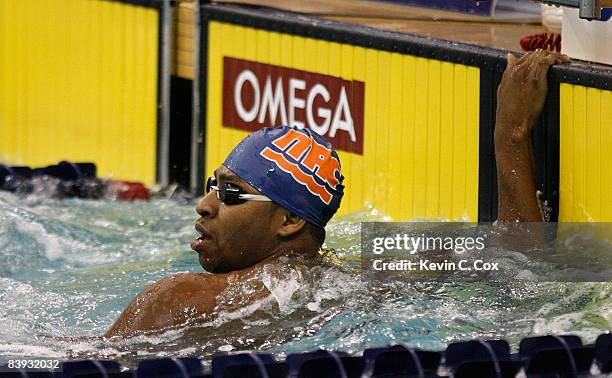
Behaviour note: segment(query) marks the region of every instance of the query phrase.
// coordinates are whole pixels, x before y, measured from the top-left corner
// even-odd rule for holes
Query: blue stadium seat
[[[471,361],[463,363],[456,367],[453,371],[453,377],[456,378],[490,377],[495,378],[514,378],[522,367],[522,363],[520,361],[506,360],[497,361],[497,366],[495,361]]]
[[[286,357],[286,361],[290,367],[290,371],[296,370],[303,363],[311,359],[324,357],[328,357],[333,354],[339,357],[343,357],[348,356],[348,353],[339,351],[316,350],[311,352],[297,353],[290,354]]]
[[[520,357],[525,363],[525,369],[528,377],[542,377],[555,376],[560,374],[566,376],[576,376],[579,374],[587,373],[590,369],[595,355],[595,348],[592,346],[583,346],[581,340],[578,336],[572,335],[555,336],[549,335],[547,336],[540,336],[523,339],[519,345],[519,353]]]
[[[510,345],[504,340],[485,340],[487,341],[471,340],[473,341],[457,342],[449,344],[445,353],[446,360],[445,361],[446,366],[453,370],[457,368],[461,365],[467,362],[486,361],[507,361],[511,360],[510,355]]]
[[[375,377],[406,376],[419,376],[420,372],[424,376],[436,376],[435,373],[438,369],[441,358],[441,353],[433,352],[412,350],[400,345],[387,348],[375,348],[364,350],[363,357],[365,363],[364,374]]]
[[[612,334],[601,334],[597,339],[595,343],[596,358],[597,364],[599,368],[602,373],[612,373]]]
[[[15,171],[10,167],[6,165],[2,164],[0,164],[0,188],[7,188],[4,190],[8,190],[10,181],[14,180],[13,179],[16,175]]]
[[[86,178],[96,178],[96,166],[92,163],[75,163],[67,161],[62,161],[56,165],[51,165],[41,170],[36,170],[36,174],[46,174],[67,181],[75,181]]]
[[[572,335],[568,335],[556,336],[548,335],[546,336],[539,336],[526,338],[521,341],[519,345],[519,354],[522,359],[528,358],[532,355],[542,350],[564,348],[565,345],[570,348],[582,346],[582,341],[578,336]]]
[[[30,193],[32,189],[30,182],[32,175],[32,170],[28,167],[18,166],[10,167],[0,163],[0,190],[4,190],[14,192]]]
[[[252,369],[254,365],[257,369],[258,374],[259,372],[259,365],[261,364],[265,365],[270,364],[274,364],[275,360],[271,354],[263,353],[259,354],[253,353],[242,353],[233,355],[220,356],[213,358],[211,365],[212,369],[212,376],[216,378],[221,378],[227,376],[224,374],[233,374],[238,371],[240,371],[240,368],[231,368],[235,366],[248,366],[243,369]],[[277,367],[269,367],[273,370],[282,369]]]
[[[120,373],[120,366],[116,361],[96,360],[83,360],[81,361],[70,361],[62,363],[62,371],[61,376],[64,378],[73,378],[78,375],[95,374],[99,374]]]
[[[595,355],[595,349],[592,345],[588,347],[576,347],[569,349],[552,349],[542,350],[534,354],[527,360],[525,369],[527,377],[534,378],[553,376],[578,376],[578,374],[585,374],[589,372]]]
[[[22,372],[17,371],[13,372],[9,372],[1,373],[0,371],[0,378],[56,378],[57,376],[50,372],[27,372],[24,370],[20,371]]]
[[[246,353],[215,357],[212,361],[212,374],[204,375],[201,361],[196,358],[160,358],[141,361],[137,369],[123,371],[117,362],[89,360],[64,362],[60,373],[28,373],[22,372],[0,373],[0,378],[24,377],[29,378],[45,377],[62,378],[177,378],[322,378],[359,378],[363,377],[378,378],[440,378],[437,374],[443,360],[452,378],[514,378],[523,368],[527,378],[588,377],[594,360],[604,374],[612,372],[612,333],[599,336],[594,344],[583,345],[581,339],[575,335],[530,337],[522,340],[517,354],[511,354],[509,345],[505,340],[471,341],[451,343],[444,353],[411,349],[401,345],[384,348],[365,349],[362,357],[354,357],[347,353],[321,350],[288,355],[285,361],[276,361],[270,353]]]
[[[97,176],[97,168],[95,164],[93,163],[87,162],[84,162],[80,163],[75,163],[79,169],[82,175],[82,177],[87,178],[96,178]]]
[[[269,354],[241,353],[241,354],[224,356],[217,357],[213,359],[212,364],[213,377],[218,378],[266,377],[274,378],[279,377],[286,377],[288,372],[288,365],[283,362],[275,362],[273,356]]]
[[[28,372],[24,370],[9,372],[0,372],[0,378],[86,378],[99,378],[103,377],[112,378],[129,378],[133,375],[129,372],[119,372],[119,365],[113,361],[97,361],[101,365],[97,369],[91,359],[82,361],[64,362],[62,365],[62,371],[54,372]],[[100,369],[104,370],[105,374],[102,373]]]
[[[75,378],[133,378],[134,376],[134,372],[130,370],[127,371],[126,371],[115,373],[109,373],[105,376],[99,373],[91,374],[79,374],[72,377]]]
[[[362,375],[364,367],[364,360],[360,357],[351,357],[329,356],[310,359],[304,362],[300,367],[297,376],[299,378],[335,378],[339,377],[346,378],[360,378]]]
[[[12,169],[16,174],[23,177],[27,179],[31,179],[32,177],[32,170],[30,167],[26,166],[13,166]]]
[[[259,378],[285,378],[288,373],[288,365],[283,362],[277,362],[273,363],[263,363],[260,365],[256,363],[227,366],[223,373],[222,378],[242,378],[246,377]]]
[[[32,171],[34,176],[46,175],[54,177],[60,180],[60,181],[53,195],[61,198],[68,197],[76,197],[83,198],[98,199],[102,197],[105,189],[105,184],[100,180],[96,178],[96,166],[92,163],[75,163],[67,161],[63,161],[55,165],[51,165],[44,168],[37,168]]]
[[[344,352],[335,352],[323,350],[316,350],[318,351],[294,354],[289,354],[286,359],[286,361],[289,366],[288,377],[297,377],[301,374],[314,374],[314,371],[326,364],[334,373],[338,374],[338,360],[342,365],[343,369],[345,361],[342,360],[350,355]],[[309,363],[302,372],[303,365],[312,360],[316,360],[318,359],[328,359],[328,360]],[[352,370],[355,366],[355,362],[349,361],[345,362],[349,365]],[[363,360],[361,360],[361,369],[363,369]]]
[[[138,378],[171,378],[182,377],[184,378],[203,375],[202,362],[196,358],[174,358],[151,359],[141,361],[138,366],[135,376]]]
[[[414,349],[414,350],[418,357],[422,367],[426,371],[436,371],[440,365],[442,354],[439,352]],[[400,345],[396,345],[391,347],[385,348],[372,348],[364,350],[363,357],[366,365],[372,360],[376,358],[380,353],[390,351],[396,351],[407,350],[407,347]]]
[[[35,169],[35,174],[38,175],[44,174],[55,177],[61,180],[70,181],[76,181],[82,178],[82,175],[77,165],[72,163],[66,162],[62,162],[56,165],[50,165],[44,168],[40,169]]]

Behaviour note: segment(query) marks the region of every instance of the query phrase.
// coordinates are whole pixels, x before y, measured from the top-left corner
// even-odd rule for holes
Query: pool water
[[[455,283],[429,283],[394,280],[372,284],[361,279],[354,263],[346,262],[343,267],[321,266],[304,276],[288,270],[282,279],[263,277],[272,295],[238,312],[222,311],[210,322],[194,327],[116,341],[100,338],[136,294],[153,282],[177,272],[201,272],[196,253],[188,248],[194,236],[195,202],[183,204],[167,200],[132,202],[57,200],[41,197],[20,197],[0,191],[0,356],[41,356],[65,359],[110,358],[131,367],[141,359],[157,356],[195,356],[209,362],[213,355],[242,351],[268,351],[283,357],[288,353],[324,348],[358,353],[364,349],[399,343],[431,350],[443,349],[449,342],[475,338],[506,338],[515,348],[521,339],[530,335],[572,333],[589,343],[612,326],[612,286],[608,283],[529,283],[524,281]],[[386,220],[384,215],[370,208],[339,218],[328,226],[328,246],[335,248],[342,259],[348,261],[360,255],[360,222]],[[235,283],[233,291],[247,290],[248,283]],[[222,299],[231,303],[234,292],[227,292]]]

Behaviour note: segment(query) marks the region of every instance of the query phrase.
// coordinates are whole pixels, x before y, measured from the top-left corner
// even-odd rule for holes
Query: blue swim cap
[[[299,129],[294,127],[280,126],[272,128],[263,128],[249,135],[234,148],[223,164],[246,182],[268,197],[274,202],[316,226],[324,227],[338,209],[343,195],[343,178],[339,158],[330,143],[321,136],[308,129]]]

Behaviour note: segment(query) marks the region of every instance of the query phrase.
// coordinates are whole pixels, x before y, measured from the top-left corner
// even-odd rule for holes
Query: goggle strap
[[[269,198],[263,195],[249,194],[238,194],[236,198],[251,201],[268,202],[273,201]],[[219,187],[215,186],[210,186],[210,189],[219,192],[222,190]],[[226,196],[227,194],[229,192],[226,192]]]
[[[271,199],[263,195],[247,194],[239,194],[239,196],[238,198],[247,200],[252,201],[269,202],[273,201]]]

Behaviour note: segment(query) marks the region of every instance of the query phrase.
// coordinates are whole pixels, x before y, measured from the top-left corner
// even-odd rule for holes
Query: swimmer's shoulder
[[[215,309],[217,296],[227,288],[227,278],[222,275],[216,275],[201,273],[178,273],[160,280],[141,291],[127,307],[116,321],[106,333],[104,337],[121,336],[130,336],[155,330],[162,330],[177,326],[196,318],[203,319]]]
[[[206,296],[215,295],[224,290],[228,284],[228,278],[226,274],[213,274],[186,272],[184,273],[179,273],[166,277],[154,284],[160,290],[167,294],[179,295],[188,298],[201,299],[201,295],[205,294]]]
[[[187,283],[191,283],[198,284],[204,282],[216,281],[220,281],[227,280],[227,274],[213,274],[207,273],[185,272],[177,273],[170,276],[164,278],[157,282],[166,282]]]

